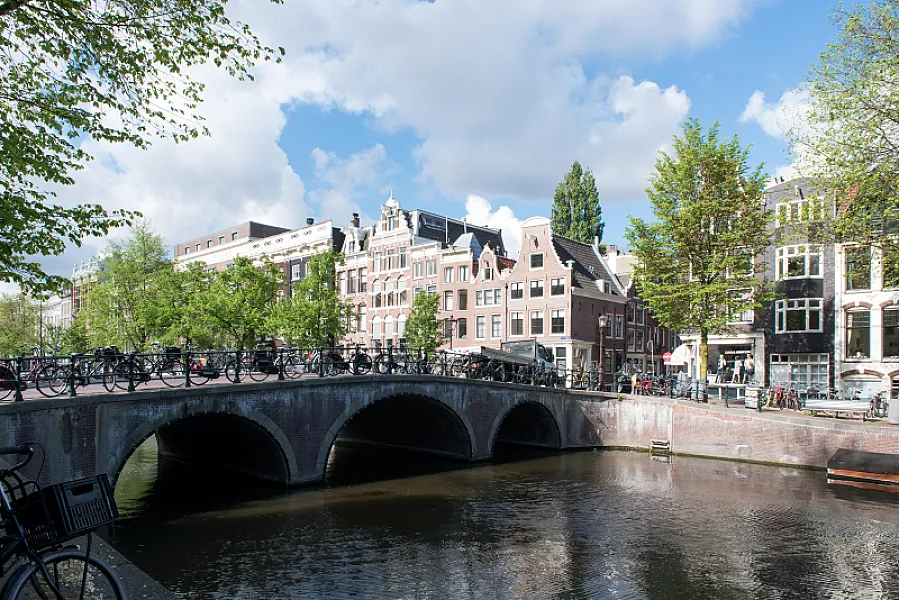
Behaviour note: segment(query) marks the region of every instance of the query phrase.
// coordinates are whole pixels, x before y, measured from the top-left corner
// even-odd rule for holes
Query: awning
[[[675,349],[671,354],[671,358],[668,364],[672,366],[684,366],[688,364],[692,352],[690,346],[687,344],[682,344]]]

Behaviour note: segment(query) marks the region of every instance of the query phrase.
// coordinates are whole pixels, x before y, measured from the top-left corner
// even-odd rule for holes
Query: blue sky
[[[249,219],[298,228],[307,216],[345,224],[353,211],[373,220],[390,190],[405,208],[422,208],[503,228],[511,247],[518,221],[549,212],[553,188],[576,158],[596,173],[606,224],[605,242],[622,244],[628,215],[647,217],[650,209],[643,190],[657,153],[690,115],[708,124],[717,119],[725,135],[738,134],[770,172],[789,173],[782,132],[785,115],[800,114],[806,100],[796,89],[827,42],[833,38],[830,0],[439,0],[431,4],[410,0],[294,0],[282,6],[261,6],[256,0],[235,0],[228,9],[251,24],[265,41],[287,47],[285,64],[259,66],[255,84],[241,84],[208,66],[192,73],[208,85],[202,112],[212,136],[180,146],[161,141],[148,151],[87,141],[84,148],[97,157],[59,197],[65,203],[88,201],[141,210],[171,244]],[[45,264],[61,274],[103,247],[105,240],[95,240]]]

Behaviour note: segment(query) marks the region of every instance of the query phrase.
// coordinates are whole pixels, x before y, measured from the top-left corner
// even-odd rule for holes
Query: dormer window
[[[483,271],[483,280],[486,281],[491,281],[493,278],[493,270],[489,268],[484,268]]]

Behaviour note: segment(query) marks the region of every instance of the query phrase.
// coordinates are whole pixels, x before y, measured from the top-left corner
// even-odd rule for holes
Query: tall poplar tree
[[[441,329],[442,323],[438,320],[439,302],[439,296],[435,294],[429,295],[423,292],[418,292],[414,297],[412,307],[405,328],[404,335],[410,348],[421,349],[428,353],[434,352],[444,341]]]
[[[661,152],[646,191],[653,208],[654,222],[632,217],[626,234],[637,260],[634,277],[641,296],[649,303],[660,324],[673,330],[697,333],[700,341],[699,378],[703,381],[707,375],[709,334],[729,334],[735,316],[745,311],[761,308],[761,302],[770,298],[761,276],[765,267],[760,258],[772,235],[769,225],[772,217],[764,207],[765,176],[761,166],[751,170],[748,165],[748,150],[742,148],[738,138],[720,140],[717,122],[706,133],[696,119],[684,124],[682,136],[674,138],[672,154]]]
[[[555,190],[551,214],[552,230],[554,234],[592,244],[597,236],[601,242],[605,225],[601,219],[602,212],[595,180],[592,171],[583,169],[579,162],[575,161],[563,180]]]

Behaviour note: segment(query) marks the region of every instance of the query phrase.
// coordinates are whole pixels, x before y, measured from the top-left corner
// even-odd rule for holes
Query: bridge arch
[[[545,448],[562,449],[563,445],[561,429],[557,419],[550,407],[539,401],[529,399],[514,403],[506,410],[499,413],[492,426],[489,438],[489,451],[492,455],[497,441]]]
[[[151,436],[156,435],[161,454],[167,454],[197,464],[239,472],[285,485],[294,482],[299,472],[295,454],[287,437],[278,425],[266,415],[258,411],[239,413],[216,410],[192,410],[179,407],[176,415],[166,414],[143,423],[132,431],[125,439],[120,453],[110,451],[107,471],[114,486],[129,458]]]
[[[375,395],[348,407],[333,423],[325,435],[319,450],[317,461],[317,471],[324,480],[330,452],[341,435],[348,436],[351,440],[375,443],[465,460],[471,460],[476,452],[477,444],[474,431],[468,419],[455,408],[453,402],[432,397],[412,388],[407,390],[394,386],[391,390]]]

